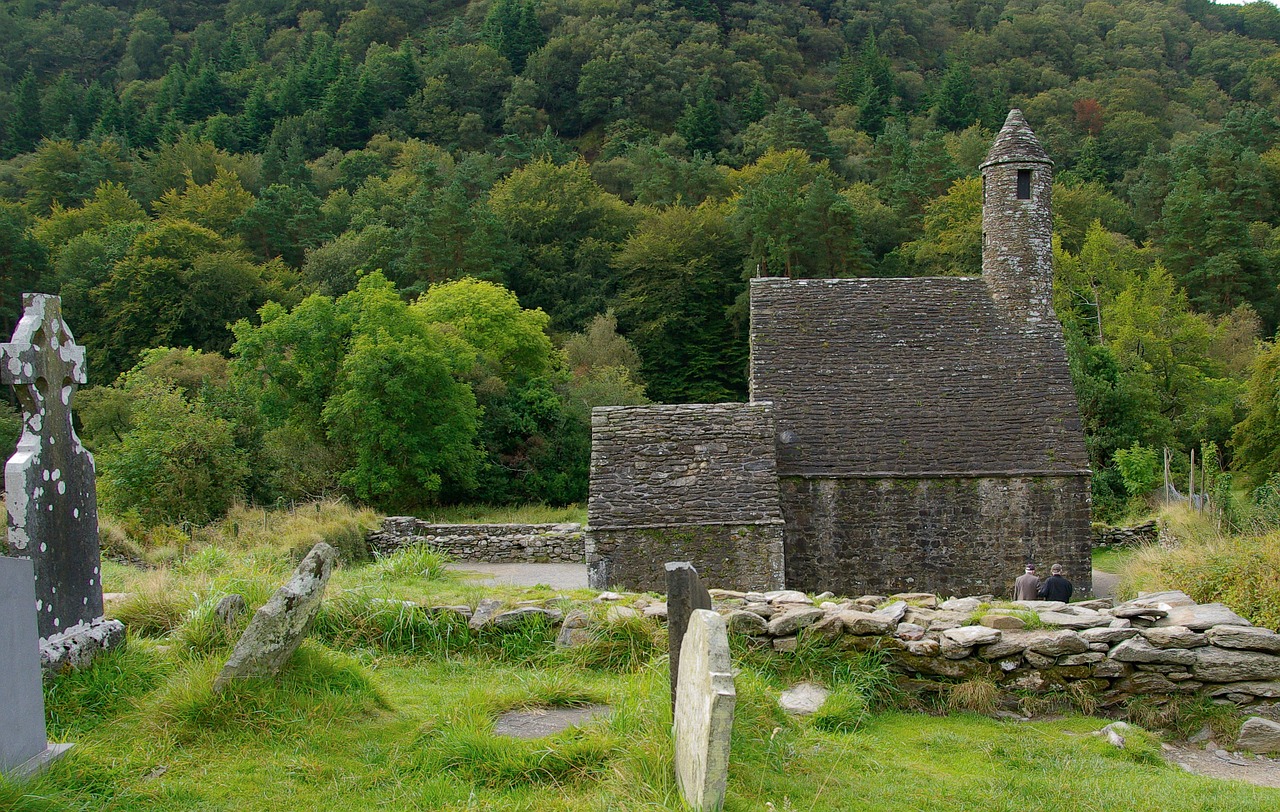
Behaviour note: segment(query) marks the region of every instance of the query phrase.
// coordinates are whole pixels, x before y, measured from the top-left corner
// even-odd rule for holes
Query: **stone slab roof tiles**
[[[1088,461],[1061,337],[1029,334],[1002,318],[980,277],[818,280],[754,279],[751,293],[752,401],[772,401],[778,439],[778,474],[829,477],[960,476],[988,475],[1057,476],[1087,473]]]

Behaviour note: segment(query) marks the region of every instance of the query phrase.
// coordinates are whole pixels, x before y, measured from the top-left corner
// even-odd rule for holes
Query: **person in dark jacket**
[[[1039,589],[1039,595],[1043,600],[1069,602],[1073,592],[1073,587],[1070,581],[1062,576],[1063,568],[1061,564],[1052,564],[1050,577],[1045,580]]]

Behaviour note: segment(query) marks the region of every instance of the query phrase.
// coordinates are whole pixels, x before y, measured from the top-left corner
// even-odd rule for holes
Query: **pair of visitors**
[[[1024,574],[1015,580],[1014,601],[1035,600],[1042,600],[1068,602],[1073,594],[1073,586],[1063,575],[1063,568],[1061,564],[1052,564],[1050,577],[1042,582],[1036,574],[1036,567],[1034,563],[1028,563]]]

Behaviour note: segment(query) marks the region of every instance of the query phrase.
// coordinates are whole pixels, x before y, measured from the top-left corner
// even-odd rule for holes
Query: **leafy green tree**
[[[1127,491],[1133,496],[1141,496],[1151,492],[1161,481],[1160,461],[1156,449],[1135,444],[1127,449],[1120,449],[1115,452],[1115,461]]]
[[[541,48],[548,40],[537,19],[535,4],[530,0],[498,0],[490,8],[482,26],[481,33],[486,42],[507,59],[516,74],[522,72],[529,55]]]
[[[929,202],[924,211],[921,237],[901,245],[900,254],[913,274],[926,276],[953,275],[979,276],[982,272],[982,178],[970,177],[956,181],[946,194]]]
[[[1247,474],[1253,482],[1261,484],[1280,470],[1280,342],[1271,341],[1265,344],[1253,361],[1245,392],[1246,412],[1244,418],[1234,427],[1232,441],[1237,468]]]
[[[39,292],[43,287],[41,283],[48,266],[48,253],[44,246],[32,235],[30,219],[22,207],[16,204],[0,202],[0,336],[9,337],[21,313],[21,294],[28,292]]]

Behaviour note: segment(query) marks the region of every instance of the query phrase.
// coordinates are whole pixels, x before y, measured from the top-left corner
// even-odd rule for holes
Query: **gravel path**
[[[1116,598],[1119,584],[1119,576],[1115,574],[1093,569],[1092,576],[1093,593],[1098,598]]]
[[[555,589],[585,589],[588,585],[586,564],[548,563],[494,563],[460,562],[448,566],[450,570],[469,577],[479,584],[487,583],[498,585],[528,586],[545,585]]]

